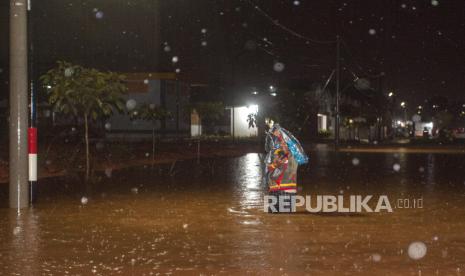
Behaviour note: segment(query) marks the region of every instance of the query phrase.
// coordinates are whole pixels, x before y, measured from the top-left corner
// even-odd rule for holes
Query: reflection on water
[[[2,244],[7,245],[8,250],[6,252],[2,250],[6,255],[1,258],[7,260],[3,269],[10,274],[25,275],[33,275],[38,271],[37,262],[39,255],[40,247],[40,232],[38,228],[38,218],[32,209],[30,210],[25,210],[19,213],[12,210],[7,211],[7,218],[5,228],[1,229],[2,237],[7,239],[2,240]],[[10,266],[19,260],[24,264],[20,266]]]
[[[5,208],[0,209],[0,274],[39,275],[97,275],[204,274],[284,274],[339,275],[344,273],[418,275],[419,265],[423,274],[455,275],[465,262],[465,221],[465,186],[464,157],[457,155],[339,153],[321,149],[310,153],[310,166],[300,168],[298,183],[302,195],[329,194],[338,195],[341,191],[346,195],[386,194],[393,200],[400,197],[424,196],[424,208],[396,210],[389,214],[363,214],[355,216],[299,213],[271,215],[262,211],[263,197],[267,189],[262,182],[263,165],[259,154],[248,154],[239,158],[205,161],[197,168],[194,161],[177,164],[177,174],[170,176],[170,166],[156,170],[141,168],[113,172],[110,177],[103,175],[101,183],[94,186],[87,204],[83,205],[80,199],[85,189],[78,183],[62,179],[42,181],[38,205],[20,214]],[[428,248],[427,256],[419,261],[412,261],[406,254],[408,245],[413,241],[423,241]],[[369,258],[375,253],[382,261],[374,262]],[[402,167],[398,172],[392,169],[396,162]],[[354,157],[360,162],[354,166]]]
[[[237,183],[240,188],[238,190],[240,194],[240,204],[241,208],[248,209],[261,206],[262,202],[263,188],[264,186],[262,182],[263,180],[263,167],[260,159],[258,153],[249,153],[242,158],[235,172],[237,176]]]

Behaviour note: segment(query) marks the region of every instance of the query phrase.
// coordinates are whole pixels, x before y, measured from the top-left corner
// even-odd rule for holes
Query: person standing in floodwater
[[[303,149],[300,143],[290,132],[271,121],[269,125],[272,125],[267,133],[265,147],[267,154],[265,161],[266,170],[265,175],[265,180],[267,184],[270,196],[274,197],[276,203],[270,206],[269,212],[295,212],[295,195],[297,192],[297,173],[298,165],[304,164],[308,162],[308,158]]]

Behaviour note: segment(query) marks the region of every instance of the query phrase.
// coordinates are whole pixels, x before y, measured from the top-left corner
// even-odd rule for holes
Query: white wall
[[[230,108],[231,112],[231,136],[234,132],[234,137],[248,137],[257,136],[258,132],[257,127],[249,128],[249,124],[247,120],[249,114],[258,112],[258,105],[251,105],[249,106],[244,106],[238,107]]]
[[[318,114],[318,131],[326,131],[327,129],[327,116],[322,114]]]
[[[191,135],[192,137],[201,136],[202,134],[202,126],[197,124],[192,124],[191,127]]]

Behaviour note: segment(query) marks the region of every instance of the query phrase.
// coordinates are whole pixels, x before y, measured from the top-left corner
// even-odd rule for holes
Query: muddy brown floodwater
[[[311,153],[309,165],[299,170],[299,195],[387,195],[394,206],[399,200],[423,198],[423,208],[394,208],[393,212],[344,214],[340,213],[309,213],[301,208],[294,214],[270,214],[263,212],[264,187],[262,183],[263,168],[260,154],[253,153],[237,158],[203,160],[199,166],[189,161],[152,170],[150,167],[106,172],[99,183],[85,193],[86,189],[75,180],[63,178],[49,179],[40,183],[39,201],[34,207],[19,214],[5,207],[0,209],[0,275],[262,275],[465,275],[465,157],[459,154],[400,153],[337,153],[321,148]],[[415,249],[409,256],[409,247],[414,241],[426,246],[426,255],[416,261]],[[8,200],[4,186],[1,195],[3,203]]]

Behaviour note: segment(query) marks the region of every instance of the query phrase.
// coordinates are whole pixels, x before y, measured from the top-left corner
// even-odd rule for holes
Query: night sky
[[[122,1],[118,0],[106,1],[48,0],[35,4],[33,17],[36,71],[39,75],[60,59],[89,66],[121,72],[140,71],[177,71],[180,77],[195,83],[204,83],[241,90],[270,85],[282,86],[294,79],[312,82],[324,82],[335,66],[335,38],[338,33],[344,42],[341,51],[344,81],[350,81],[355,76],[368,78],[374,88],[386,93],[392,90],[402,99],[415,105],[434,95],[441,95],[453,98],[463,98],[465,83],[465,1],[459,0],[376,0],[339,1],[291,0],[222,0],[169,0],[157,2],[152,0]],[[8,1],[3,0],[0,6],[0,77],[3,85],[1,99],[7,95],[8,63]],[[172,63],[173,57],[177,57],[178,62]]]

